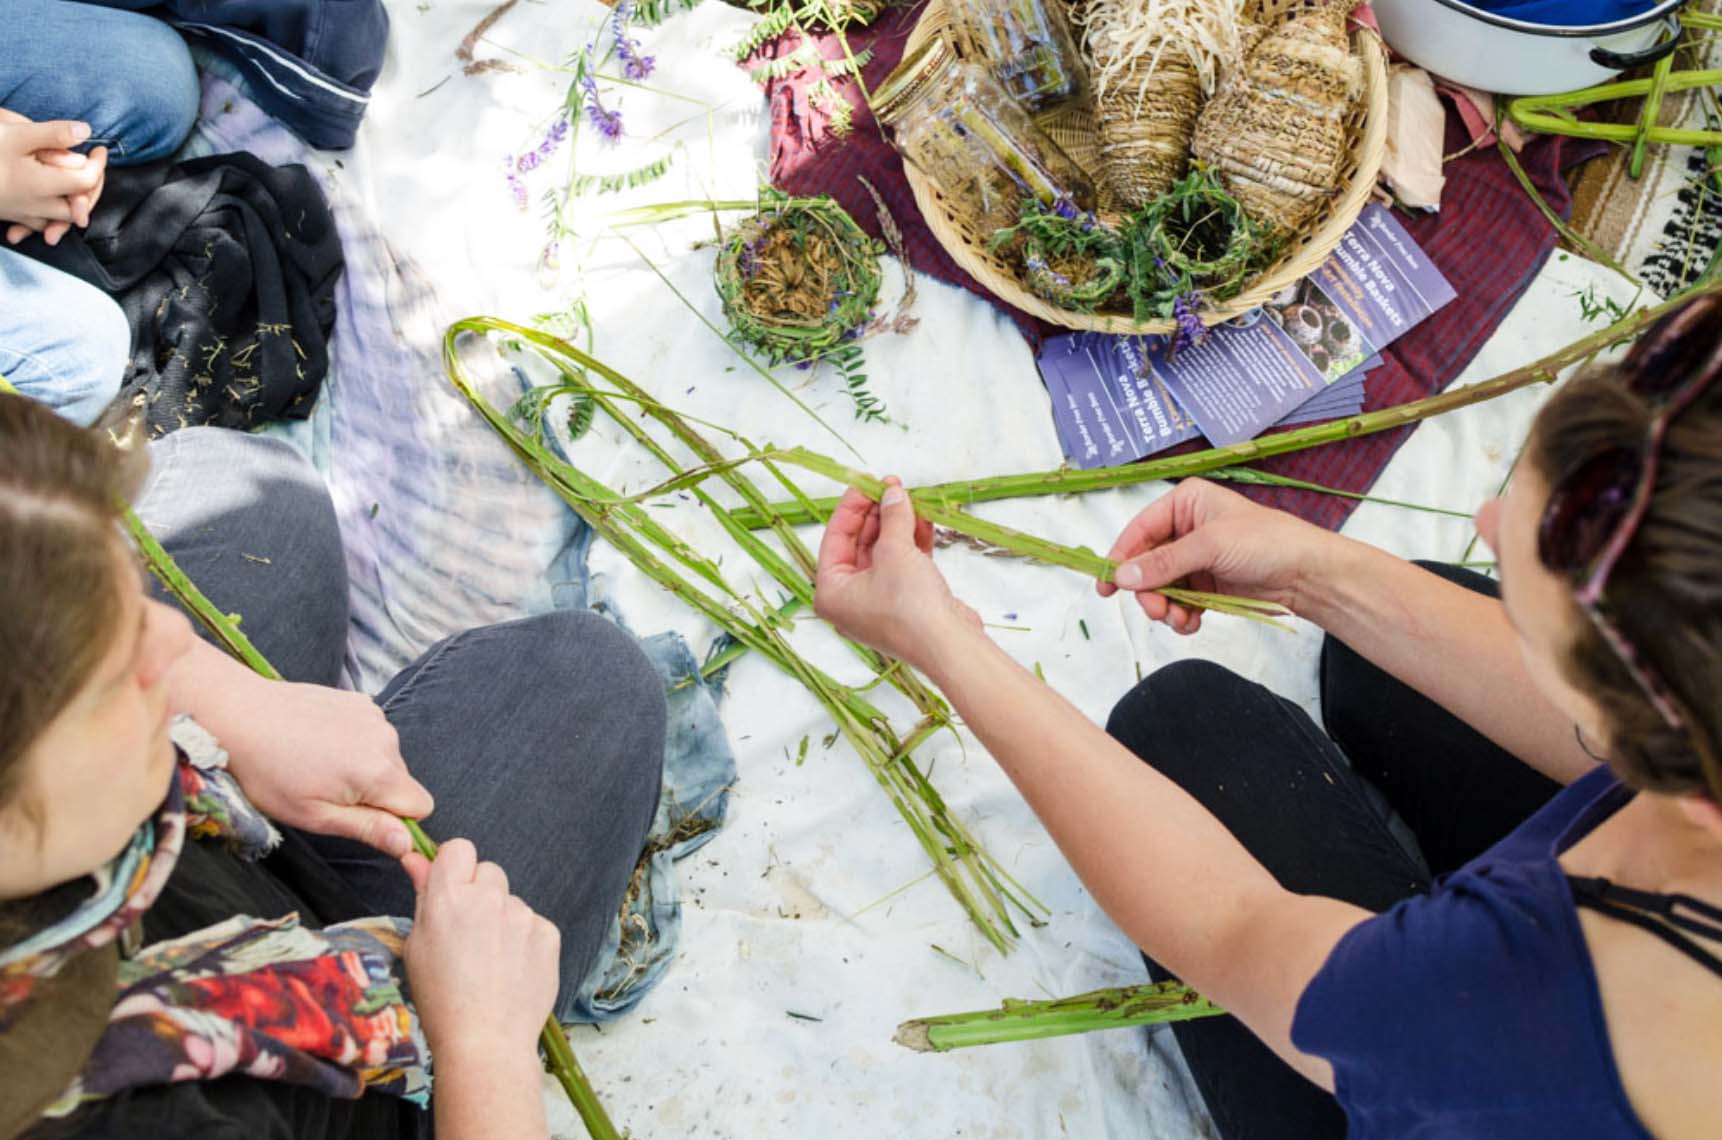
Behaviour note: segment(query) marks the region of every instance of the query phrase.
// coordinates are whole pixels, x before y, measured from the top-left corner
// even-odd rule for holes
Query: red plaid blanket
[[[1368,383],[1366,410],[1392,406],[1439,392],[1467,365],[1516,302],[1556,244],[1556,234],[1494,150],[1476,151],[1448,163],[1441,213],[1402,218],[1412,236],[1452,283],[1458,298],[1390,347]],[[841,139],[831,137],[828,116],[809,103],[808,90],[817,76],[805,73],[767,84],[771,121],[771,183],[792,194],[829,194],[865,228],[878,235],[875,204],[858,179],[864,176],[879,192],[902,232],[908,259],[917,271],[973,291],[1012,318],[1033,346],[1056,330],[998,301],[952,261],[921,219],[896,152],[883,139],[853,82],[833,84],[854,108],[852,133]],[[1366,492],[1412,429],[1406,427],[1263,462],[1265,470],[1349,491]],[[1572,201],[1562,170],[1599,152],[1600,145],[1543,137],[1527,147],[1520,160],[1550,205],[1565,215]],[[863,75],[871,90],[897,65],[920,4],[888,12],[879,22],[848,37],[852,51],[874,53]],[[1352,500],[1305,491],[1252,487],[1243,489],[1253,497],[1330,528],[1340,527],[1356,505]],[[754,63],[794,52],[801,43],[793,32],[764,49]],[[829,59],[843,58],[834,36],[815,36],[819,51]],[[1449,117],[1449,154],[1468,143],[1455,117]]]

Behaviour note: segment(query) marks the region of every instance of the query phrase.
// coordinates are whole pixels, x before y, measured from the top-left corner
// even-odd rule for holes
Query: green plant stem
[[[1569,116],[1572,109],[1598,103],[1651,94],[1655,78],[1608,83],[1573,92],[1542,96],[1524,96],[1509,100],[1505,113],[1516,124],[1534,131],[1621,143],[1632,143],[1640,132],[1637,124],[1586,122]],[[1649,142],[1706,147],[1722,144],[1722,131],[1653,127],[1647,134]],[[1672,71],[1663,84],[1663,91],[1670,93],[1722,84],[1722,70]]]
[[[132,508],[126,506],[121,518],[150,571],[168,592],[209,631],[224,650],[257,673],[271,680],[283,680],[282,676],[241,631],[238,615],[223,614],[189,578],[149,531]]]
[[[188,578],[130,508],[125,509],[125,522],[152,573],[211,633],[223,647],[256,672],[272,680],[282,680],[281,675],[250,642],[230,616],[220,612]],[[552,1016],[540,1033],[547,1067],[558,1080],[593,1140],[620,1140],[620,1136],[578,1064],[558,1022]],[[402,818],[416,849],[428,859],[435,859],[436,846],[415,820]]]
[[[1502,128],[1505,113],[1497,107],[1495,126],[1497,150],[1522,188],[1557,233],[1572,246],[1593,260],[1611,269],[1630,283],[1642,289],[1643,285],[1639,279],[1589,239],[1572,227],[1550,206],[1521,165],[1514,150],[1506,141]],[[1630,141],[1634,128],[1626,128],[1628,133],[1626,141]]]
[[[1532,384],[1552,382],[1563,368],[1585,359],[1619,341],[1631,339],[1656,320],[1694,297],[1722,292],[1722,280],[1707,280],[1656,307],[1640,310],[1537,361],[1492,378],[1419,400],[1343,419],[1265,436],[1238,444],[1122,466],[1083,470],[1063,469],[958,481],[912,488],[910,493],[917,505],[933,498],[952,506],[1025,497],[1084,493],[1197,475],[1418,423],[1425,419],[1503,396]],[[812,511],[793,501],[772,502],[771,511],[795,526],[822,520],[837,505],[837,497],[815,498]],[[767,524],[765,519],[746,509],[735,511],[737,520],[753,529]]]
[[[1246,467],[1219,468],[1207,473],[1206,478],[1252,485],[1271,486],[1304,490],[1358,501],[1469,520],[1473,517],[1471,512],[1436,507],[1345,490]]]
[[[811,609],[816,559],[791,526],[780,519],[769,524],[797,565],[789,566],[780,555],[735,521],[732,513],[694,483],[714,474],[738,494],[749,508],[769,514],[769,503],[764,494],[735,467],[758,458],[759,450],[744,438],[718,427],[750,450],[747,458],[731,461],[693,428],[689,418],[661,404],[625,376],[558,337],[495,318],[478,318],[484,329],[516,336],[550,359],[562,374],[566,388],[586,395],[675,476],[664,487],[690,486],[697,500],[709,510],[733,539],[803,606]],[[624,415],[611,404],[612,398],[636,402],[707,465],[701,471],[688,472],[631,416]],[[917,676],[907,672],[892,675],[891,683],[925,715],[949,716],[948,704]],[[875,673],[883,677],[892,663],[874,650],[845,637],[845,642]],[[802,503],[807,498],[778,468],[766,462],[767,469]],[[606,393],[590,381],[591,374],[601,376],[615,391]]]
[[[703,663],[698,669],[704,680],[710,681],[730,665],[747,653],[747,647],[739,642],[731,642],[727,647]],[[798,598],[791,598],[775,611],[778,619],[788,619],[803,608],[803,602]]]
[[[556,342],[558,353],[584,355],[552,337],[490,318],[476,317],[454,323],[444,337],[444,361],[450,381],[528,467],[601,536],[649,578],[676,595],[739,642],[771,661],[811,691],[867,766],[924,850],[937,874],[986,938],[1003,953],[1017,933],[1006,900],[1033,916],[1045,908],[1010,891],[1015,884],[950,813],[941,796],[909,758],[898,758],[900,744],[883,714],[855,691],[843,686],[793,652],[769,618],[727,585],[715,565],[657,522],[645,509],[630,503],[519,430],[474,388],[459,358],[458,341],[464,334],[498,331]],[[651,551],[656,546],[706,580],[729,599],[728,607],[695,587]],[[614,370],[602,369],[599,373],[615,380]]]
[[[757,212],[766,204],[759,198],[743,200],[681,200],[651,204],[620,210],[608,216],[608,224],[613,228],[662,223],[699,213],[734,212]],[[787,198],[784,205],[810,205],[818,199]]]
[[[240,630],[237,619],[220,611],[188,577],[128,505],[123,510],[123,522],[153,575],[211,634],[223,648],[254,671],[270,680],[282,680],[281,675]],[[593,1140],[621,1140],[579,1065],[558,1023],[551,1017],[540,1034],[548,1068],[559,1081]],[[437,847],[414,819],[402,818],[416,849],[428,859],[434,859]],[[0,375],[0,391],[17,395],[17,391]]]
[[[1657,127],[1675,56],[1670,54],[1657,61],[1654,65],[1651,84],[1642,106],[1637,132],[1633,141],[1628,167],[1629,177],[1635,181],[1642,176],[1651,132]],[[1722,136],[1714,141],[1722,143]]]
[[[1223,1015],[1227,1012],[1178,982],[1167,982],[1103,990],[1050,1001],[1020,1001],[1008,999],[997,1009],[920,1018],[901,1023],[894,1038],[895,1042],[917,1052],[941,1052],[981,1045],[1034,1040],[1132,1026],[1167,1023]]]
[[[1118,564],[1083,547],[1066,546],[976,517],[941,499],[918,494],[913,501],[919,517],[1025,557],[1074,570],[1103,582],[1111,582]],[[1156,591],[1172,600],[1289,629],[1272,619],[1287,614],[1282,608],[1254,599],[1165,587]],[[801,448],[769,452],[770,457],[860,489],[876,500],[884,493],[885,485],[882,480]]]

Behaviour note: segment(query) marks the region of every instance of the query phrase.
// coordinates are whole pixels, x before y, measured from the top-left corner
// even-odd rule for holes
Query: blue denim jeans
[[[0,107],[36,121],[67,119],[88,122],[93,130],[89,146],[106,145],[116,166],[169,156],[186,138],[198,112],[199,88],[190,53],[180,36],[164,23],[138,13],[63,0],[0,0],[4,45],[0,50]],[[94,288],[0,247],[0,373],[19,389],[81,424],[91,423],[116,394],[130,347],[130,331],[116,303]]]
[[[135,164],[170,156],[187,137],[198,112],[199,90],[195,68],[184,40],[169,25],[140,13],[67,0],[0,0],[0,19],[4,19],[5,48],[0,53],[0,106],[36,121],[67,119],[88,122],[93,131],[89,146],[106,146],[115,165]]]
[[[22,393],[47,405],[81,426],[89,426],[115,397],[130,355],[131,329],[118,303],[93,286],[0,245],[0,374]]]

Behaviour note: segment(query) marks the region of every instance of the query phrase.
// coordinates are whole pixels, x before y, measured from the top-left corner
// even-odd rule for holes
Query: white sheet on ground
[[[927,870],[915,842],[847,747],[820,747],[829,726],[807,693],[757,659],[733,669],[724,714],[741,765],[727,829],[684,869],[688,904],[683,958],[633,1018],[574,1042],[612,1115],[636,1136],[773,1137],[884,1134],[912,1137],[1178,1138],[1208,1135],[1169,1036],[1130,1031],[932,1056],[910,1054],[890,1042],[901,1019],[1142,980],[1137,952],[1097,909],[1006,781],[975,742],[939,736],[920,751],[946,796],[996,855],[1053,913],[1008,959],[990,950],[935,881],[916,882]],[[674,153],[671,175],[630,194],[582,200],[577,217],[588,242],[564,242],[562,278],[549,281],[536,264],[543,237],[537,210],[516,212],[502,178],[503,155],[528,148],[560,101],[566,73],[461,75],[453,50],[491,0],[427,0],[393,5],[394,43],[357,149],[341,158],[344,182],[364,199],[390,243],[426,270],[450,316],[484,312],[520,320],[563,305],[578,289],[573,266],[583,263],[600,356],[674,406],[772,442],[842,455],[841,445],[762,381],[672,295],[626,243],[603,235],[605,209],[688,198],[752,196],[765,151],[764,99],[719,50],[749,24],[746,14],[712,1],[643,36],[659,67],[651,83],[683,98],[617,89],[630,136],[614,151],[581,143],[581,170],[602,174]],[[915,333],[867,341],[867,371],[893,422],[855,426],[834,376],[787,371],[781,375],[864,456],[863,467],[922,481],[1054,468],[1060,460],[1044,392],[1025,344],[1008,323],[972,296],[923,280]],[[995,635],[1098,722],[1138,676],[1186,654],[1211,657],[1314,708],[1317,631],[1289,635],[1217,617],[1198,639],[1180,640],[1068,572],[951,549],[938,559],[957,591],[990,621],[1028,628]],[[1542,393],[1533,389],[1423,426],[1377,484],[1381,495],[1468,509],[1499,487]],[[1587,332],[1572,294],[1589,288],[1628,301],[1619,281],[1580,259],[1555,259],[1465,375],[1477,380],[1535,358]],[[1164,489],[1152,485],[1121,492],[987,505],[981,514],[1055,539],[1104,549],[1129,516]],[[586,0],[518,4],[477,48],[480,58],[560,60],[586,42],[604,9]],[[1346,531],[1407,556],[1458,560],[1472,535],[1463,521],[1365,504]],[[679,629],[698,648],[712,630],[601,545],[592,560],[634,630]],[[711,225],[699,219],[631,234],[702,313],[721,325],[708,250],[688,249]],[[663,474],[603,424],[573,451],[582,468],[636,490]],[[659,517],[734,570],[747,563],[690,504],[673,503]],[[796,641],[846,679],[860,676],[826,632],[802,621]],[[558,1136],[582,1136],[578,1123],[552,1095]],[[902,278],[891,265],[885,295],[894,300]],[[792,761],[804,736],[812,741],[804,766]]]

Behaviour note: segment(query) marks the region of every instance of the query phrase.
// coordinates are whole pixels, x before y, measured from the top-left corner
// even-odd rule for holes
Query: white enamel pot
[[[1572,27],[1538,24],[1504,17],[1458,0],[1372,0],[1384,39],[1396,52],[1432,73],[1481,90],[1512,95],[1560,94],[1605,82],[1627,69],[1653,62],[1675,51],[1681,30],[1677,12],[1686,0],[1663,0],[1641,15],[1607,24]]]

